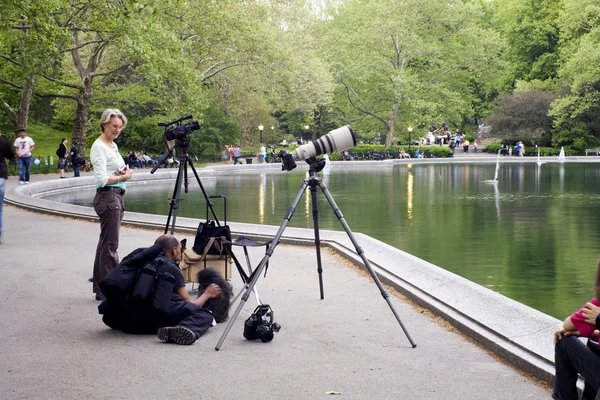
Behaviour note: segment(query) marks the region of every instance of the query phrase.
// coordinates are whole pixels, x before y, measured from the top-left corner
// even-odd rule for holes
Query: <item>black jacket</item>
[[[0,135],[0,178],[8,178],[8,174],[6,160],[11,160],[15,158],[15,154],[13,148],[9,142],[4,136]]]

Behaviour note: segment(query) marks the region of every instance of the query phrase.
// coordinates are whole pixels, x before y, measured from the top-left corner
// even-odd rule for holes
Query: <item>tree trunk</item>
[[[395,127],[397,119],[400,106],[399,101],[395,99],[391,114],[390,122],[389,120],[387,127],[386,142],[386,147],[391,147],[394,143],[394,139]]]
[[[33,91],[35,84],[36,75],[33,73],[29,73],[26,78],[26,79],[21,96],[21,99],[18,111],[17,110],[15,121],[14,120],[15,131],[19,129],[27,129],[29,113]]]
[[[18,110],[16,111],[5,102],[1,103],[1,105],[13,125],[15,133],[20,129],[27,129],[29,113],[32,95],[35,84],[36,75],[32,73],[29,73],[26,78],[22,88],[20,102]]]
[[[73,121],[72,141],[77,142],[80,154],[84,155],[86,150],[86,137],[87,123],[89,119],[91,101],[92,99],[92,80],[88,78],[84,80],[82,89],[80,89],[77,99],[77,107]]]

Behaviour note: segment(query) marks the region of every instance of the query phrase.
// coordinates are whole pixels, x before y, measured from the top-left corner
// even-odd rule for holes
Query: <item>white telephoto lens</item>
[[[349,125],[333,130],[315,141],[298,147],[292,154],[293,158],[298,161],[303,160],[320,155],[343,151],[353,147],[356,145],[356,141],[354,133]]]

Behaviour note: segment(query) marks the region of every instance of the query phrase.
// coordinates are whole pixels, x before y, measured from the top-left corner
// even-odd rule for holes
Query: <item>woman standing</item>
[[[63,137],[56,152],[56,154],[58,157],[58,167],[60,171],[60,178],[65,178],[65,170],[67,166],[68,162],[68,157],[69,153],[67,147],[67,139]]]
[[[114,140],[118,138],[127,123],[127,118],[117,109],[108,109],[103,112],[100,121],[101,136],[93,143],[90,154],[91,161],[94,167],[94,181],[96,188],[96,194],[92,204],[100,220],[100,234],[94,262],[93,279],[93,290],[98,301],[103,299],[98,283],[116,267],[119,262],[118,251],[120,225],[123,217],[124,209],[123,197],[126,189],[125,182],[132,177],[132,171],[125,163]]]

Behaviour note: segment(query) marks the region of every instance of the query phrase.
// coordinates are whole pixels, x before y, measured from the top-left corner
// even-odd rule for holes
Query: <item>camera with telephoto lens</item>
[[[176,140],[184,141],[187,139],[187,135],[196,130],[200,129],[199,121],[195,120],[191,121],[186,124],[182,124],[183,121],[194,118],[191,115],[186,115],[176,120],[169,122],[159,122],[157,126],[164,126],[165,128],[164,134],[167,141]]]
[[[259,339],[264,343],[269,342],[273,339],[274,333],[279,331],[282,327],[277,323],[273,322],[274,317],[274,313],[269,305],[259,305],[252,314],[245,322],[243,335],[248,340],[254,340]]]
[[[308,161],[316,158],[317,156],[337,152],[341,152],[353,147],[356,145],[356,137],[351,127],[348,125],[334,130],[316,140],[300,146],[291,153],[283,149],[279,154],[282,161],[282,170],[289,171],[296,167],[296,161],[307,160],[308,164],[315,161]]]

